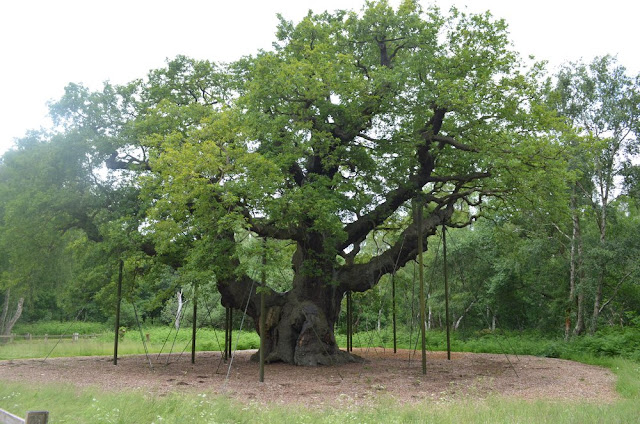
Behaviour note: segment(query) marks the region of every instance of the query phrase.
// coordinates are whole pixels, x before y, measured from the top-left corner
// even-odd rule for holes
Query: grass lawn
[[[640,412],[638,399],[625,399],[612,404],[601,405],[580,403],[515,401],[495,398],[480,402],[455,402],[443,404],[429,403],[419,406],[400,406],[391,402],[382,402],[374,408],[307,410],[282,406],[272,406],[266,407],[249,403],[240,403],[221,396],[211,396],[207,392],[191,395],[177,394],[164,397],[149,397],[137,392],[117,393],[106,393],[93,390],[78,390],[69,386],[49,386],[36,389],[13,383],[3,383],[0,387],[0,407],[19,414],[30,409],[49,409],[52,423],[250,423],[414,423],[637,423]]]
[[[172,394],[168,396],[152,396],[141,392],[131,391],[115,393],[91,389],[79,389],[69,385],[60,384],[31,387],[2,380],[2,365],[0,365],[0,408],[22,416],[27,410],[38,409],[50,410],[50,423],[259,423],[414,423],[640,423],[640,363],[618,357],[604,357],[567,350],[570,358],[610,368],[618,377],[616,389],[623,399],[610,404],[598,404],[579,402],[524,401],[496,397],[481,401],[426,402],[417,406],[398,405],[389,400],[383,400],[373,408],[353,407],[342,409],[330,408],[315,410],[278,405],[264,406],[247,401],[242,403],[225,397],[205,392],[194,394]],[[25,358],[23,357],[112,355],[113,343],[112,336],[107,333],[96,338],[77,342],[50,340],[46,343],[39,341],[23,341],[0,346],[0,359]],[[146,330],[150,335],[149,350],[190,354],[189,331],[184,331],[174,338],[166,328]],[[533,342],[489,339],[483,343],[474,340],[454,345],[459,351],[468,345],[475,351],[503,349],[509,344],[520,354],[532,350],[536,353],[549,348]],[[198,350],[219,350],[217,341],[225,339],[223,333],[202,329],[198,334]],[[120,344],[120,354],[145,353],[138,333],[130,332]],[[239,348],[252,348],[257,346],[257,336],[251,332],[236,334]],[[364,334],[359,339],[371,342],[372,336]]]

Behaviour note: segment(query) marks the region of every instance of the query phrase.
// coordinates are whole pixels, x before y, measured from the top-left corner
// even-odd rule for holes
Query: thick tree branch
[[[299,164],[294,162],[295,163],[292,163],[288,170],[290,175],[291,175],[297,186],[302,186],[305,180],[305,176],[303,171]]]
[[[421,132],[422,135],[425,141],[429,141],[433,140],[433,137],[438,136],[444,120],[445,114],[446,116],[447,109],[438,107],[434,105],[433,108],[433,114],[430,120],[425,127]]]
[[[460,183],[462,184],[477,180],[491,177],[491,173],[487,172],[477,172],[479,173],[474,173],[463,175],[441,176],[432,176],[429,178],[429,182],[438,182],[442,183],[453,182]]]
[[[123,157],[119,157],[118,153],[114,152],[106,159],[105,163],[107,168],[113,170],[141,170],[150,171],[151,167],[149,163],[146,159],[140,159],[136,158],[131,155],[127,155]]]
[[[408,262],[414,259],[418,253],[417,226],[415,222],[405,229],[392,247],[363,264],[347,264],[338,270],[338,279],[341,289],[348,291],[364,292],[376,285],[382,276],[404,266]],[[422,223],[424,239],[427,240],[429,236],[434,235],[438,227],[450,219],[453,214],[453,201],[444,208],[437,208],[424,218]],[[423,245],[427,248],[427,242]]]
[[[298,240],[299,238],[298,232],[294,229],[287,229],[278,227],[271,221],[261,218],[252,218],[246,210],[244,213],[251,230],[261,237],[272,238],[280,240]]]
[[[178,269],[184,266],[185,260],[184,255],[176,256],[177,255],[162,254],[158,253],[154,244],[150,241],[146,241],[141,243],[138,247],[142,252],[151,257],[157,258],[158,262],[168,265],[174,269]]]
[[[257,320],[260,313],[260,292],[265,292],[265,301],[267,309],[277,306],[283,306],[286,301],[286,294],[277,292],[268,287],[264,287],[258,282],[246,276],[240,276],[238,277],[229,277],[218,281],[217,286],[218,290],[221,295],[221,302],[223,306],[240,310],[244,312],[246,307],[246,314]]]
[[[434,107],[434,113],[424,130],[421,131],[421,135],[425,141],[417,150],[419,169],[409,177],[408,183],[391,191],[386,195],[385,200],[370,212],[362,216],[356,221],[345,226],[344,230],[347,234],[345,241],[339,245],[337,250],[343,250],[352,244],[358,244],[365,238],[368,233],[381,224],[395,212],[403,203],[417,195],[427,183],[431,181],[431,175],[435,166],[435,161],[430,151],[431,143],[441,127],[446,113],[446,109]]]
[[[467,151],[472,152],[478,152],[478,150],[471,147],[463,143],[458,142],[454,138],[445,136],[435,135],[431,137],[433,141],[437,141],[442,145],[446,144],[450,145],[459,150]]]
[[[431,169],[426,172],[412,175],[409,179],[409,183],[393,190],[388,193],[385,200],[369,213],[363,215],[357,220],[344,226],[344,230],[347,234],[345,241],[340,244],[338,250],[343,250],[352,244],[357,244],[366,238],[367,234],[381,224],[388,218],[404,203],[408,200],[416,196],[419,191],[429,180]]]
[[[221,296],[221,302],[223,306],[245,311],[246,308],[246,313],[257,321],[260,313],[260,292],[265,292],[265,298],[267,309],[277,306],[282,306],[286,301],[286,294],[277,292],[267,287],[245,275],[237,275],[236,271],[240,266],[239,260],[236,256],[234,251],[235,245],[234,235],[232,231],[227,231],[220,235],[221,239],[221,244],[227,242],[228,248],[223,251],[218,259],[221,263],[217,275],[217,288]]]

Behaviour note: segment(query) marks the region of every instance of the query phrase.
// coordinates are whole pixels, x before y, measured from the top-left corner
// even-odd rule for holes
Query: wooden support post
[[[353,294],[351,291],[349,294],[350,311],[349,312],[349,324],[350,328],[349,335],[350,351],[353,351],[353,347],[354,323],[354,307]]]
[[[413,202],[414,210],[414,220],[417,226],[417,238],[418,260],[419,271],[420,291],[420,312],[421,334],[422,367],[422,373],[426,375],[426,331],[425,318],[426,320],[425,305],[424,274],[423,269],[423,230],[422,225],[423,213],[422,211],[423,207],[422,202],[414,200]]]
[[[233,308],[230,308],[229,313],[229,348],[228,357],[231,358],[233,350],[233,346],[232,342],[233,338]]]
[[[391,276],[392,286],[392,311],[393,333],[393,349],[394,353],[397,353],[397,338],[396,315],[396,290],[395,273],[395,269]]]
[[[197,323],[197,303],[198,287],[196,283],[194,289],[193,307],[192,338],[192,345],[191,360],[192,364],[195,364],[196,341]]]
[[[262,262],[261,279],[260,306],[259,326],[260,338],[259,361],[259,382],[264,382],[265,349],[266,343],[266,307],[265,300],[266,278],[267,251],[266,238],[263,241],[263,249]]]
[[[444,222],[442,226],[443,248],[443,272],[444,276],[445,296],[445,321],[446,329],[447,351],[447,357],[449,361],[451,358],[450,332],[449,305],[449,296],[448,279],[447,256],[446,229]]]
[[[347,351],[352,353],[353,347],[353,330],[352,323],[353,325],[352,316],[352,295],[351,291],[347,291],[347,319],[346,317],[347,324]]]
[[[351,299],[350,292],[346,292],[346,325],[347,329],[346,333],[347,341],[347,352],[351,351],[350,347],[351,323],[350,301]]]
[[[224,323],[225,329],[224,350],[223,358],[226,362],[227,358],[228,347],[229,333],[229,308],[225,306],[225,325]]]
[[[226,349],[225,358],[231,359],[232,349],[232,342],[233,320],[233,310],[232,308],[228,308],[228,322],[227,326],[228,330],[228,336],[226,345]]]
[[[348,353],[350,350],[349,340],[350,332],[350,292],[346,292],[346,320],[345,318],[346,325],[346,347]]]
[[[119,262],[119,269],[117,291],[117,298],[116,311],[115,328],[114,349],[114,353],[113,364],[117,366],[118,344],[119,338],[120,318],[120,314],[122,295],[123,266],[124,264],[122,258]]]
[[[266,334],[266,327],[265,323],[266,317],[265,294],[263,290],[260,295],[260,309],[259,326],[260,334],[259,369],[259,382],[264,382],[264,374],[265,356]]]

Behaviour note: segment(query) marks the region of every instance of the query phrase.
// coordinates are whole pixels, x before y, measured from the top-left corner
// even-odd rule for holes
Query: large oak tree
[[[353,359],[337,347],[333,331],[344,293],[369,291],[383,276],[417,257],[419,225],[426,241],[440,225],[467,226],[489,201],[495,206],[513,194],[532,193],[546,185],[554,168],[554,144],[549,134],[550,113],[542,106],[537,65],[527,71],[511,48],[505,23],[486,14],[469,16],[453,9],[446,17],[437,9],[421,10],[416,2],[405,1],[395,10],[384,1],[368,3],[361,12],[310,13],[296,25],[281,18],[273,51],[265,51],[224,66],[178,57],[165,68],[150,73],[147,79],[93,93],[73,84],[54,109],[59,123],[84,136],[120,182],[134,174],[133,185],[140,188],[149,207],[136,211],[145,253],[170,259],[171,265],[211,270],[225,306],[244,310],[257,321],[260,313],[258,293],[266,293],[266,359],[304,365],[330,364]],[[282,252],[290,252],[291,282],[278,282],[279,290],[263,286],[249,270],[241,239],[248,234],[267,239]],[[384,249],[363,255],[365,244],[376,230],[395,228],[395,241]],[[422,209],[422,220],[411,219],[411,202]]]

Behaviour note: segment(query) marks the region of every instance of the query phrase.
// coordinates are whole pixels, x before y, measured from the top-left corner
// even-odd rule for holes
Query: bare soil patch
[[[400,403],[447,402],[462,399],[482,399],[496,395],[531,400],[612,402],[619,398],[614,389],[615,377],[608,369],[565,360],[527,356],[462,353],[453,353],[450,361],[443,352],[430,352],[427,356],[427,375],[422,375],[420,354],[405,350],[397,352],[379,349],[353,349],[367,362],[328,367],[306,368],[279,363],[269,364],[265,367],[265,383],[258,383],[258,363],[250,361],[251,351],[237,351],[231,365],[223,361],[219,352],[198,352],[195,364],[191,364],[189,355],[150,355],[152,369],[145,355],[125,356],[119,358],[117,366],[112,365],[112,357],[86,357],[20,360],[0,361],[0,380],[22,382],[63,383],[81,387],[96,387],[109,391],[138,390],[151,394],[163,396],[172,392],[190,392],[226,395],[243,402],[249,401],[262,404],[302,404],[312,407],[334,407],[352,405],[372,405],[377,399],[390,398]]]

